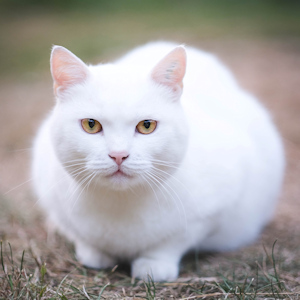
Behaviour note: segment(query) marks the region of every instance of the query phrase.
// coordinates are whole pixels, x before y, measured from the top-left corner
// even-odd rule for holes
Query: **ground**
[[[0,299],[72,299],[111,299],[134,298],[157,299],[195,299],[199,298],[214,299],[229,297],[243,299],[281,298],[300,299],[300,183],[300,40],[292,38],[261,38],[257,36],[245,39],[241,36],[198,39],[193,36],[186,36],[186,42],[214,53],[231,69],[241,85],[257,97],[270,111],[284,141],[287,162],[285,181],[274,219],[265,229],[260,237],[254,244],[230,253],[191,253],[182,260],[180,276],[176,282],[159,284],[151,281],[143,282],[130,278],[129,266],[118,266],[111,270],[98,271],[85,269],[75,259],[73,246],[57,233],[47,231],[44,225],[45,215],[40,211],[31,188],[30,177],[30,169],[31,143],[40,122],[53,105],[52,84],[49,74],[44,69],[38,73],[27,73],[26,77],[15,77],[12,73],[7,76],[1,75],[0,87],[0,237],[2,241],[0,263]],[[110,54],[104,54],[104,59],[110,58]],[[22,264],[22,272],[18,272]],[[178,39],[183,39],[184,33]]]

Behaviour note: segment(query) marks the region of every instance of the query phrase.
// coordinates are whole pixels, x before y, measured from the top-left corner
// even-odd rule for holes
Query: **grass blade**
[[[276,262],[274,254],[275,245],[277,241],[276,239],[274,243],[273,242],[272,251],[272,260],[274,272],[276,281],[278,286],[281,291],[285,290],[284,289],[281,283],[277,270],[276,266]]]
[[[22,255],[20,268],[20,272],[22,272],[23,268],[24,259],[25,251],[26,250],[23,250]]]
[[[1,263],[3,270],[3,271],[6,275],[4,264],[3,255],[3,247],[2,249],[3,245],[2,239],[0,243],[1,247],[0,253],[1,259]]]
[[[98,300],[100,300],[103,293],[106,288],[106,287],[110,285],[110,283],[108,283],[104,286],[103,286],[101,290],[97,299]]]

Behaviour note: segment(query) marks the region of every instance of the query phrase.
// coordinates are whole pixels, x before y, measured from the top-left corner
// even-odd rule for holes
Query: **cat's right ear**
[[[170,88],[175,92],[177,91],[181,91],[183,87],[183,79],[185,74],[186,68],[186,52],[184,46],[179,46],[174,49],[159,62],[152,71],[151,76],[153,81],[159,84],[166,86]]]
[[[57,95],[73,85],[79,84],[84,82],[88,76],[88,69],[86,65],[76,56],[71,52],[65,48],[61,46],[53,46],[50,60],[51,72],[53,80],[54,93]]]

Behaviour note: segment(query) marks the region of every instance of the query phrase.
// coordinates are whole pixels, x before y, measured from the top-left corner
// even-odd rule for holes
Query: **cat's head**
[[[51,135],[58,159],[69,173],[84,186],[92,182],[118,190],[131,188],[137,185],[142,185],[154,188],[176,171],[184,156],[187,145],[188,130],[182,107],[180,102],[186,65],[186,56],[185,49],[181,46],[177,47],[153,66],[152,70],[146,70],[141,63],[133,65],[119,64],[111,64],[92,66],[88,66],[72,53],[63,47],[55,46],[52,51],[51,60],[51,69],[57,103],[51,118]]]

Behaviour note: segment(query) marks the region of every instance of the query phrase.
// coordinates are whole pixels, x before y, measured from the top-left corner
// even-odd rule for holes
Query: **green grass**
[[[75,268],[65,275],[54,274],[51,267],[37,257],[32,249],[24,256],[24,250],[19,258],[14,258],[12,247],[9,243],[1,241],[0,256],[1,267],[0,280],[0,299],[59,299],[63,300],[72,299],[123,299],[127,297],[152,300],[157,299],[245,299],[259,299],[263,298],[282,299],[298,299],[300,295],[300,289],[295,282],[281,278],[283,272],[280,267],[275,254],[275,241],[269,253],[264,247],[260,253],[262,258],[252,257],[253,261],[249,263],[240,261],[236,269],[232,269],[225,272],[220,272],[216,278],[208,278],[195,276],[183,278],[178,282],[156,283],[149,277],[148,281],[135,280],[131,278],[123,271],[109,270],[105,271],[85,270],[84,274],[78,275],[82,272],[81,267]],[[27,266],[26,257],[31,263]],[[282,260],[281,264],[286,263]]]

